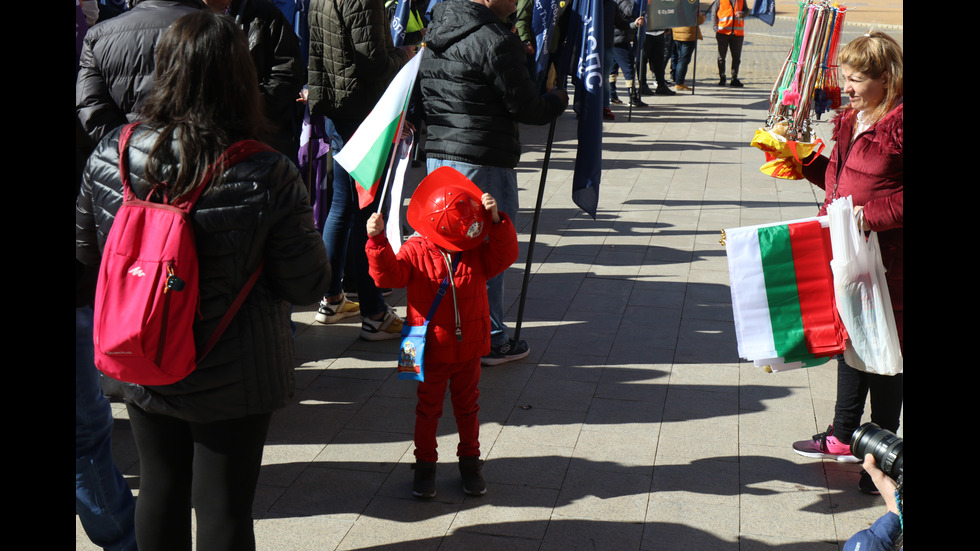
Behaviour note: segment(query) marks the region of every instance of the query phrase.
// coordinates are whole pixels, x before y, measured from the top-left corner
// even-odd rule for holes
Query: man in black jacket
[[[567,108],[568,98],[566,91],[556,88],[542,95],[531,81],[521,40],[512,32],[510,23],[504,20],[516,11],[516,0],[446,0],[436,5],[426,36],[426,48],[420,68],[422,97],[428,126],[426,150],[428,172],[445,165],[455,168],[496,199],[500,209],[515,221],[518,209],[518,194],[515,168],[520,156],[518,123],[543,125],[552,121]],[[494,365],[526,357],[530,351],[527,342],[511,339],[503,322],[503,274],[490,280],[487,285],[491,319],[491,354],[483,359],[483,365]]]
[[[154,49],[161,35],[179,16],[208,7],[200,0],[133,0],[133,8],[91,28],[85,36],[76,83],[76,114],[93,147],[99,140],[113,129],[136,119],[140,108],[153,86]]]
[[[242,27],[248,38],[250,54],[255,65],[260,92],[264,103],[264,112],[273,127],[265,141],[298,165],[299,130],[302,119],[302,110],[297,108],[297,99],[306,80],[304,72],[299,40],[283,13],[269,0],[204,0],[215,13],[224,13],[234,18]]]

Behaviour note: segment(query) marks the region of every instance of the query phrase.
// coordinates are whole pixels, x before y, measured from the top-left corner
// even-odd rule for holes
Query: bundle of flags
[[[774,224],[724,230],[724,241],[728,257],[734,318],[739,356],[775,371],[819,365],[846,349],[847,334],[836,308],[833,274],[830,265],[832,250],[828,218],[824,216]]]

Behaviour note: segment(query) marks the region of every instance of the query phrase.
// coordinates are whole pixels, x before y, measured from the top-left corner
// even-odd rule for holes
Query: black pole
[[[524,273],[514,334],[514,341],[519,341],[524,311],[525,302],[537,232],[540,213],[543,201],[543,197],[557,120],[557,118],[550,123],[549,132],[543,164],[533,219]]]
[[[636,52],[631,61],[633,68],[633,73],[634,77],[631,83],[630,90],[630,103],[628,115],[628,123],[631,119],[633,101],[633,97],[640,98],[640,91],[637,87],[636,82],[639,77],[639,60],[641,52],[641,33],[643,33],[646,25],[645,21],[643,26],[636,28],[636,34],[634,40],[635,48]],[[646,17],[645,9],[640,11],[640,17]]]

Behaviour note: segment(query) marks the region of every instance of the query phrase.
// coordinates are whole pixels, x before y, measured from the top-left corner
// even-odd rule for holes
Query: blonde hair
[[[873,121],[878,121],[896,106],[903,97],[904,89],[903,66],[903,53],[901,47],[892,37],[880,31],[870,31],[869,33],[850,42],[842,48],[839,54],[839,63],[874,79],[885,77],[885,96],[873,112]]]

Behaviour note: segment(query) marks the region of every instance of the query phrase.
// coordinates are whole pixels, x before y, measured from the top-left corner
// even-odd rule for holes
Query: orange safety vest
[[[744,11],[744,0],[719,0],[717,15],[717,33],[724,34],[733,34],[736,36],[744,36],[744,21],[742,17],[735,17],[736,11]]]

